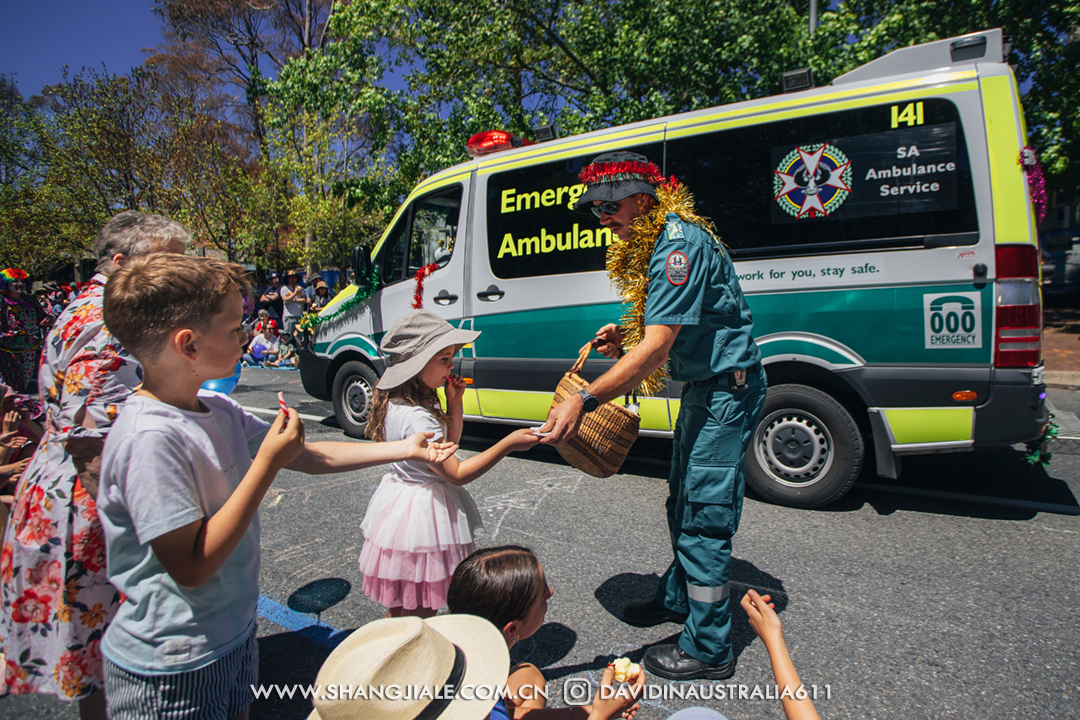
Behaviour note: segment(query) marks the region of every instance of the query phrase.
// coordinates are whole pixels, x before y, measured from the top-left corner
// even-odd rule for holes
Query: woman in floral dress
[[[122,598],[106,579],[104,538],[96,510],[97,477],[104,438],[126,400],[141,381],[141,367],[104,328],[102,316],[103,291],[108,275],[133,256],[155,252],[183,252],[191,235],[182,225],[163,217],[128,211],[113,217],[94,239],[99,271],[88,286],[61,314],[45,342],[39,380],[45,411],[45,436],[17,486],[14,505],[0,551],[0,582],[3,586],[0,637],[6,657],[5,681],[0,693],[50,693],[67,700],[79,699],[82,718],[105,718],[100,639]]]

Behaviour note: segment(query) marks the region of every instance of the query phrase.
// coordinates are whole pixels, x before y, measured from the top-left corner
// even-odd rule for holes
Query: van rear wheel
[[[338,370],[333,383],[332,398],[336,419],[347,436],[354,438],[364,438],[375,386],[379,378],[371,367],[360,361],[345,362]]]
[[[854,419],[846,409],[829,395],[812,387],[786,383],[769,389],[760,421],[755,432],[746,467],[747,484],[758,494],[771,502],[792,507],[815,508],[834,502],[845,494],[854,483],[862,467],[864,447],[862,438]]]

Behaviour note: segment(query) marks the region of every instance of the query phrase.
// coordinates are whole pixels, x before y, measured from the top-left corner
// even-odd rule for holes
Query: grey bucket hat
[[[656,187],[663,179],[657,166],[642,155],[624,151],[618,151],[598,156],[580,172],[579,179],[588,187],[575,205],[575,210],[587,211],[594,201],[618,201],[635,194],[642,193],[656,198]]]
[[[402,385],[420,372],[434,355],[446,347],[471,343],[479,336],[480,332],[457,329],[432,312],[424,309],[414,311],[400,318],[385,335],[380,345],[383,352],[388,356],[389,366],[376,385],[378,389],[389,390]]]

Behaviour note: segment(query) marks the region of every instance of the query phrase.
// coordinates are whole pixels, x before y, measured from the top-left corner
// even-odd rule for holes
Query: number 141
[[[906,123],[908,127],[924,124],[923,107],[923,102],[919,102],[906,104],[901,112],[899,104],[891,107],[891,128],[896,129],[902,123]]]

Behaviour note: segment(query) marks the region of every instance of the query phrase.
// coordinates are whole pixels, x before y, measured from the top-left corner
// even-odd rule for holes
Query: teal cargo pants
[[[730,578],[731,540],[738,527],[743,502],[746,455],[764,405],[767,383],[760,364],[740,390],[731,391],[726,374],[704,382],[685,382],[674,435],[667,514],[674,555],[672,563],[661,579],[655,599],[671,610],[690,613],[678,643],[683,651],[709,665],[718,665],[733,659],[730,638],[731,617]]]

